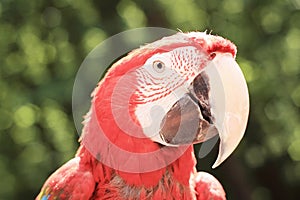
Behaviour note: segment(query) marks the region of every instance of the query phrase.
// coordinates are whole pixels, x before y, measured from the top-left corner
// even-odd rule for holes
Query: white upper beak
[[[218,131],[220,139],[219,153],[217,159],[212,167],[214,168],[218,166],[226,159],[227,159],[237,146],[243,137],[246,128],[249,112],[249,97],[248,90],[244,76],[239,66],[234,59],[231,54],[223,54],[219,53],[214,59],[204,70],[210,78],[210,103],[212,111],[212,115],[214,116],[214,124]]]

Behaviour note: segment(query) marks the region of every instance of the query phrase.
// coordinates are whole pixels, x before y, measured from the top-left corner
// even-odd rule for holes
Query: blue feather
[[[50,195],[44,195],[41,200],[48,200]]]

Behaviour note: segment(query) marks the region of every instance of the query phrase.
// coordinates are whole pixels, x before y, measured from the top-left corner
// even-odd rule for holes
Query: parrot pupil
[[[155,71],[160,73],[164,71],[165,64],[162,62],[158,60],[153,62],[153,67]]]
[[[158,69],[162,69],[163,67],[162,63],[161,62],[157,63],[157,65]]]

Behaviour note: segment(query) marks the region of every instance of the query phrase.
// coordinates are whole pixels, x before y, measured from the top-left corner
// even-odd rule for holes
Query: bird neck
[[[194,191],[195,185],[193,179],[195,172],[195,158],[193,154],[193,147],[191,146],[187,148],[183,155],[169,165],[159,170],[143,173],[129,173],[114,169],[104,164],[94,157],[84,145],[81,145],[76,155],[81,158],[81,162],[86,166],[91,166],[91,170],[97,186],[95,195],[102,198],[106,197],[117,199],[144,199],[148,198],[155,199],[194,199],[195,197]],[[167,193],[163,191],[169,191]]]
[[[91,110],[86,117],[86,119],[81,139],[81,144],[85,154],[94,162],[99,163],[99,162],[108,167],[116,170],[119,175],[131,184],[138,185],[145,185],[152,186],[158,183],[167,170],[175,179],[184,184],[188,185],[189,178],[194,169],[196,161],[195,160],[192,145],[179,147],[166,147],[158,144],[146,138],[136,138],[126,134],[120,129],[114,126],[106,127],[101,126],[94,112]]]

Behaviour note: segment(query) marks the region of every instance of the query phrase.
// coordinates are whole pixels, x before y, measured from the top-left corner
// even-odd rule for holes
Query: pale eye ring
[[[165,71],[165,66],[164,62],[160,61],[161,60],[157,60],[155,61],[154,61],[152,65],[154,70],[159,73],[161,73]]]

